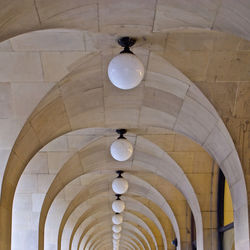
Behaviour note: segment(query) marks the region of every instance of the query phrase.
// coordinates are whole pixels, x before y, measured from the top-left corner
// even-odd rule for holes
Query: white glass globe
[[[113,233],[113,239],[119,240],[121,236],[121,234],[119,233]]]
[[[132,156],[133,152],[133,146],[127,139],[123,138],[115,140],[111,145],[110,150],[110,151],[113,158],[118,161],[125,161],[129,159]]]
[[[118,250],[119,248],[119,243],[114,243],[113,241],[113,249]]]
[[[118,247],[119,247],[119,245],[120,241],[118,240],[113,239],[113,246]]]
[[[124,211],[125,207],[125,202],[121,200],[115,200],[114,202],[113,200],[112,206],[112,210],[116,213],[120,213]]]
[[[116,214],[112,216],[112,220],[113,224],[119,225],[120,224],[123,222],[123,216],[120,214]]]
[[[127,192],[128,188],[128,181],[126,179],[122,178],[117,178],[113,180],[112,184],[112,188],[114,192],[114,193],[119,194],[123,194]]]
[[[113,225],[112,227],[112,231],[115,233],[120,233],[122,229],[121,225]]]
[[[135,55],[128,53],[122,53],[113,58],[110,62],[108,68],[108,75],[111,82],[117,87],[121,89],[126,90],[134,88],[139,85],[142,80],[144,76],[144,67],[142,63]]]

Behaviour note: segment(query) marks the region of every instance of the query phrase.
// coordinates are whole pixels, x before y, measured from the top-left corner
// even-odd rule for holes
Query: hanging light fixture
[[[121,234],[119,233],[113,233],[113,239],[119,240],[121,236]]]
[[[114,240],[113,238],[113,249],[119,249],[119,242],[120,244],[119,240]]]
[[[124,211],[125,207],[125,202],[121,200],[120,199],[120,195],[118,194],[116,194],[117,198],[114,202],[113,200],[112,206],[112,210],[116,213],[122,213]]]
[[[113,225],[112,227],[112,231],[115,233],[120,233],[122,229],[121,225]]]
[[[120,240],[118,239],[113,239],[113,243],[118,244],[119,244]]]
[[[124,134],[128,131],[125,129],[117,129],[116,131],[119,135],[119,137],[111,144],[110,151],[113,158],[118,161],[125,161],[129,159],[132,156],[133,152],[133,146],[124,136]]]
[[[113,224],[119,225],[120,224],[123,222],[123,216],[120,214],[116,214],[112,216],[112,220]]]
[[[123,194],[127,192],[128,188],[128,181],[122,177],[122,174],[125,173],[121,170],[119,170],[115,172],[118,174],[118,177],[114,179],[112,183],[112,187],[113,191],[117,194]]]
[[[108,68],[108,75],[111,82],[117,87],[121,89],[126,90],[134,88],[139,85],[142,80],[144,76],[144,67],[142,63],[133,53],[130,49],[130,47],[134,45],[136,41],[135,39],[128,37],[123,37],[117,40],[120,46],[124,47],[124,50],[120,52],[120,54],[113,58],[110,62]]]
[[[117,243],[113,242],[113,249],[115,249],[115,250],[119,249],[119,243]]]

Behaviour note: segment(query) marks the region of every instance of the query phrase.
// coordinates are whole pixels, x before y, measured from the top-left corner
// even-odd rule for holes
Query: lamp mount
[[[172,246],[173,244],[176,248],[178,246],[178,242],[176,237],[171,243],[172,243]]]
[[[134,52],[130,51],[130,47],[131,47],[136,43],[136,39],[131,37],[122,37],[117,40],[118,44],[122,47],[124,47],[124,50],[120,52],[121,54],[123,53],[127,53],[134,54],[132,53]]]
[[[115,194],[116,198],[116,200],[120,200],[120,198],[121,194]]]
[[[117,170],[116,173],[118,174],[117,178],[123,178],[122,175],[122,174],[125,172],[121,170]]]
[[[118,129],[117,128],[116,133],[120,134],[119,135],[118,139],[126,139],[123,135],[127,133],[127,130],[125,129]]]

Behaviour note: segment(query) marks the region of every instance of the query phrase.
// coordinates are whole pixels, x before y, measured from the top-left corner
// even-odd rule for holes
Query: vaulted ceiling
[[[115,197],[111,187],[112,180],[116,177],[115,170],[122,169],[129,184],[129,191],[123,198],[126,204],[121,242],[121,249],[174,249],[171,240],[178,238],[178,249],[191,249],[191,213],[194,217],[198,249],[217,249],[217,191],[218,169],[222,169],[228,181],[232,195],[235,215],[235,236],[236,250],[249,247],[249,225],[248,220],[250,181],[249,163],[250,73],[250,58],[249,27],[250,7],[247,0],[237,4],[233,1],[137,1],[31,1],[20,1],[3,1],[0,5],[0,69],[0,171],[3,181],[0,208],[0,249],[13,250],[88,249],[112,249],[112,213],[111,204]],[[119,90],[110,83],[107,76],[107,64],[121,50],[115,40],[121,35],[135,35],[138,41],[132,50],[142,61],[146,70],[145,78],[137,88],[127,91]],[[109,147],[117,137],[115,129],[122,127],[128,129],[127,139],[134,145],[134,153],[131,159],[125,162],[117,162],[110,156]]]

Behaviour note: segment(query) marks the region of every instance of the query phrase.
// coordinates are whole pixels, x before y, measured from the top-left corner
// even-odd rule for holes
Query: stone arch
[[[99,188],[99,192],[97,187],[96,189],[95,193],[91,196],[86,197],[85,203],[89,203],[89,201],[91,201],[91,208],[86,210],[83,215],[85,216],[81,219],[85,219],[90,216],[91,216],[95,217],[93,213],[97,211],[94,210],[95,207],[98,209],[99,206],[97,206],[90,200],[95,200],[95,199],[99,200],[103,200],[102,202],[104,202],[104,200],[108,200],[113,199],[112,194],[106,193],[103,190],[105,187],[102,182],[100,186],[97,181],[94,185]],[[161,224],[153,213],[152,211],[148,210],[150,212],[145,214],[148,218],[152,218],[152,219],[160,229],[164,240],[165,235],[164,231],[162,228]],[[146,209],[148,209],[146,205],[138,201],[140,205],[139,204],[138,209],[135,205],[135,203],[136,199],[131,197],[129,200],[131,201],[135,200],[132,202],[132,206],[128,207],[133,210],[133,206],[135,206],[137,212],[143,211]],[[79,200],[78,196],[79,197],[85,198],[84,196],[84,192],[80,192],[71,203],[76,205],[75,206],[79,204],[82,204],[83,201]],[[139,195],[141,193],[136,192],[136,188],[132,188],[133,190],[131,194]],[[103,209],[105,204],[109,212],[111,210],[109,204],[108,208],[106,203],[102,205]],[[86,191],[89,189],[87,185],[86,190]],[[58,244],[60,243],[60,236]],[[78,204],[76,204],[75,204],[77,200]],[[141,190],[139,187],[139,191]],[[151,217],[154,216],[153,218]]]
[[[126,231],[125,234],[122,240],[125,239],[127,243],[128,242],[131,248],[132,245],[132,249],[142,249],[138,246],[140,246],[140,244],[138,244],[138,242],[136,238],[129,234],[128,236]],[[111,235],[108,231],[106,234],[105,232],[103,237],[106,238],[107,236],[109,241],[111,239]],[[99,244],[98,240],[97,239],[97,244]]]
[[[123,231],[125,232],[125,233],[131,237],[129,238],[133,238],[133,241],[137,243],[135,244],[141,248],[139,249],[145,249],[143,250],[148,249],[144,246],[146,246],[145,242],[140,239],[142,238],[138,237],[138,236],[137,232],[134,236],[133,231],[131,233],[131,230],[127,229]],[[99,232],[99,235],[105,235],[103,234],[108,233],[110,238],[111,238],[111,235],[110,228],[105,230],[105,228],[101,228],[103,229],[102,232]],[[85,246],[81,244],[81,246],[77,249],[83,249],[82,246]]]
[[[98,249],[98,247],[104,247],[104,249],[107,245],[108,248],[106,249],[108,249],[112,248],[112,244],[111,243],[107,243],[103,245],[102,244],[100,241],[100,240],[94,244],[93,245],[92,249],[96,249],[94,248]],[[127,248],[123,248],[127,250],[128,249],[134,249],[132,250],[136,249],[131,245],[128,244],[128,242],[121,241],[121,245],[124,247],[125,247]],[[121,249],[123,249],[122,247]]]
[[[113,140],[113,138],[106,137],[96,141],[85,148],[75,155],[67,162],[65,164],[52,183],[47,194],[45,200],[41,213],[40,222],[40,231],[43,232],[43,229],[47,212],[54,198],[63,186],[77,177],[87,173],[93,173],[96,171],[100,171],[104,174],[103,166],[107,164],[107,171],[111,173],[110,170],[119,166],[122,170],[125,166],[127,172],[134,171],[147,171],[163,177],[166,179],[179,189],[185,196],[190,206],[196,220],[197,226],[200,230],[198,236],[196,237],[202,241],[202,224],[199,205],[191,185],[180,168],[165,152],[161,150],[155,145],[147,140],[137,136],[137,141],[135,147],[135,151],[133,160],[132,169],[130,170],[131,160],[125,163],[120,163],[114,162],[110,156],[106,159],[107,155],[109,154],[107,145],[109,145]],[[150,199],[154,200],[157,194],[150,192],[148,194]],[[172,221],[178,238],[178,227],[175,221]],[[76,168],[77,172],[68,171],[73,164]],[[150,153],[150,158],[145,157],[149,151]],[[168,206],[164,206],[165,211],[169,210]],[[161,200],[161,205],[165,204],[164,200]],[[98,152],[103,152],[97,157]],[[171,179],[170,176],[175,177],[175,179]],[[172,216],[169,212],[170,219]],[[137,177],[131,177],[132,179]],[[66,175],[67,179],[64,178]],[[96,192],[95,188],[94,192]]]
[[[123,222],[125,223],[122,225],[123,230],[126,231],[132,232],[145,249],[150,249],[150,245],[148,241],[141,231],[133,225],[127,222]],[[85,243],[83,245],[80,241],[80,247],[77,249],[83,249],[87,248],[88,249],[90,245],[93,241],[93,239],[97,238],[106,231],[100,229],[99,236],[96,232],[96,228],[100,228],[105,229],[108,225],[108,224],[105,224],[105,226],[101,226],[102,222],[99,222],[99,223],[93,226],[87,233],[88,234],[87,237],[88,237]],[[112,222],[109,222],[109,227],[107,231],[111,232]]]
[[[109,248],[108,249],[112,248],[112,243],[110,243],[110,236],[108,235],[105,237],[109,237],[109,238],[105,240],[109,242],[105,244],[105,241],[103,245],[102,243],[102,240],[98,240],[92,245],[92,249],[98,249],[98,247],[106,247],[106,244]],[[124,240],[122,241],[121,239],[121,245],[122,245],[128,248],[129,249],[135,249],[128,241],[124,242]]]
[[[162,209],[169,218],[173,225],[175,232],[176,236],[180,242],[180,240],[179,231],[177,223],[175,218],[173,212],[171,212],[171,208],[169,206],[164,200],[164,199],[161,200],[160,196],[159,196],[154,188],[138,178],[135,178],[135,182],[139,188],[138,190],[142,190],[143,185],[146,187],[148,186],[148,190],[149,191],[145,190],[145,193],[150,192],[150,190],[153,195],[148,197],[148,199],[152,199],[151,200],[156,202],[156,197],[158,197],[159,204],[162,208]],[[81,200],[84,196],[85,197],[82,191],[70,202],[73,204],[78,205]],[[62,233],[65,223],[65,222],[62,225],[62,222],[61,223],[59,231],[58,244],[60,250],[60,245]],[[129,175],[128,174],[128,179],[129,179],[132,186],[133,188],[133,176]],[[97,182],[85,187],[87,191],[91,186],[92,185],[98,186],[98,182]],[[62,219],[62,221],[66,220],[64,219],[67,212],[67,210],[66,210]],[[71,214],[67,215],[67,219],[72,213],[71,211]],[[139,185],[141,181],[143,184],[142,184],[138,186],[138,183]],[[68,207],[68,208],[71,207],[70,203]],[[101,185],[102,189],[103,188],[105,187]],[[96,191],[98,190],[95,187]]]
[[[80,224],[78,228],[80,231],[80,225],[82,225],[84,222],[84,227],[86,231],[87,229],[87,225],[93,220],[89,218],[89,216],[93,216],[96,219],[97,214],[99,205],[103,204],[102,205],[103,208],[104,206],[104,200],[100,203],[97,203],[95,206],[93,202],[93,208],[89,209],[84,213],[80,219]],[[139,202],[141,209],[137,208],[137,206],[134,210],[131,206],[127,207],[129,208],[129,211],[128,212],[131,213],[134,211],[138,212],[136,213],[141,213],[149,218],[155,223],[157,227],[161,227],[161,225],[156,216],[152,217],[153,213],[151,211],[151,215],[149,212],[146,211],[149,211],[145,204]],[[107,194],[103,192],[102,192],[92,198],[95,199],[101,199],[102,196],[106,198],[105,199],[108,199],[108,196],[110,196],[110,194]],[[133,203],[131,203],[132,205],[134,204],[136,200],[135,199],[131,197],[129,200]],[[106,209],[101,211],[105,212],[106,210],[109,211],[111,210],[109,205],[109,207]],[[72,239],[74,236],[74,234],[77,232],[73,232],[71,235]],[[161,232],[164,234],[162,236],[164,239],[165,235],[163,231],[162,230]],[[148,229],[152,230],[147,226]],[[127,212],[125,212],[125,216],[127,213]],[[151,235],[153,238],[152,232]],[[97,215],[100,216],[100,215],[101,214]],[[84,233],[81,234],[84,235]],[[110,218],[111,220],[111,215]],[[85,227],[86,225],[86,229]]]
[[[92,213],[90,214],[85,215],[87,216],[82,215],[77,222],[76,226],[75,227],[72,231],[70,239],[70,245],[69,249],[71,249],[72,242],[74,237],[75,236],[77,231],[83,223],[84,222],[88,220],[90,224],[91,223],[95,223],[93,222],[96,220],[96,216],[94,214],[98,213],[98,206],[99,208],[104,206],[104,201],[100,201],[96,203],[98,204],[93,204],[92,209],[91,207]],[[146,230],[153,240],[153,241],[157,246],[155,236],[152,231],[152,230],[141,218],[137,216],[132,213],[132,210],[128,211],[125,211],[124,216],[124,218],[130,217],[129,218],[133,217],[135,218],[134,221],[137,221],[138,225],[143,225],[142,227]],[[103,197],[104,193],[100,193],[97,198],[98,198],[99,201],[101,194]],[[110,208],[108,208],[106,212],[109,211],[110,213]],[[91,219],[90,216],[93,216],[95,219]],[[105,195],[105,199],[108,199],[107,195]],[[142,207],[144,206],[142,203]],[[60,242],[60,238],[58,241]],[[88,216],[87,218],[85,217]]]
[[[135,227],[135,224],[141,227],[140,228],[140,229],[147,239],[150,245],[150,248],[153,249],[158,249],[156,239],[155,241],[155,237],[151,230],[142,219],[130,212],[127,212],[127,211],[123,213],[125,221],[129,221],[129,223],[134,225]],[[87,228],[88,226],[89,228],[98,223],[99,221],[104,222],[105,218],[106,219],[108,218],[104,216],[109,216],[109,220],[111,218],[112,214],[109,209],[109,211],[104,211],[103,215],[98,214],[98,215],[95,220],[91,221],[91,223],[87,224]],[[71,249],[71,246],[68,248]],[[72,236],[74,237],[73,233]],[[134,218],[133,219],[133,220],[130,219]]]
[[[162,226],[158,219],[153,213],[152,211],[151,211],[142,203],[130,198],[129,200],[130,202],[128,208],[129,209],[128,213],[132,214],[135,216],[139,218],[138,214],[140,214],[144,216],[148,216],[148,219],[151,220],[151,223],[154,223],[155,226],[159,231],[161,235],[161,238],[163,238],[163,242],[165,237],[164,231],[161,228]],[[163,245],[162,244],[162,243],[161,239],[160,240],[158,236],[158,240],[157,241],[159,246]],[[141,210],[137,207],[138,203],[140,205],[141,209]],[[81,238],[85,235],[84,234],[83,232],[80,238]],[[135,209],[132,208],[133,205],[136,205]],[[127,213],[126,211],[124,217],[126,217]],[[151,230],[155,229],[152,227]],[[136,214],[134,214],[134,212],[135,210]],[[151,228],[152,225],[150,225]],[[141,220],[143,221],[142,218]],[[156,237],[155,235],[154,237]]]
[[[170,128],[189,137],[202,145],[215,159],[224,173],[228,181],[233,199],[235,220],[235,239],[236,249],[241,249],[249,246],[249,231],[246,187],[244,177],[238,156],[228,131],[212,106],[196,87],[162,58],[152,53],[149,58],[148,70],[143,89],[138,88],[134,91],[141,91],[143,97],[156,96],[160,97],[150,101],[146,98],[136,102],[131,106],[116,107],[113,111],[113,107],[105,106],[107,100],[103,100],[104,93],[103,85],[100,80],[96,79],[96,74],[101,74],[101,55],[93,55],[86,58],[81,62],[79,67],[66,77],[62,82],[57,84],[41,102],[28,120],[17,139],[8,162],[3,180],[1,202],[1,223],[8,226],[5,233],[1,235],[1,244],[8,249],[10,245],[10,227],[12,202],[17,182],[23,170],[30,159],[41,147],[54,138],[71,130],[87,127],[97,127],[103,125],[113,127],[126,124],[128,128],[150,126]],[[112,110],[113,114],[123,111],[132,114],[135,119],[127,120],[118,115],[115,119],[105,120]],[[84,93],[88,93],[89,98],[96,97],[94,103],[82,95],[81,96],[89,105],[81,103],[79,95]],[[166,106],[160,95],[167,96],[172,109],[161,109]],[[80,87],[81,91],[77,93],[70,91],[66,84],[70,82],[75,88]],[[150,78],[157,83],[157,88],[150,86]],[[174,81],[179,88],[174,90],[170,80]],[[97,85],[89,85],[91,77]],[[239,189],[242,194],[239,201],[238,195]],[[136,99],[128,94],[127,98]],[[29,137],[35,139],[30,143]],[[140,120],[137,119],[140,112]],[[87,70],[84,66],[88,65]]]

